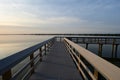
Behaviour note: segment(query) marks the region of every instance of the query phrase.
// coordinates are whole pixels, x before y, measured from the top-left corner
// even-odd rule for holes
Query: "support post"
[[[45,52],[45,56],[47,53],[47,45],[45,43],[45,50],[44,48]]]
[[[88,49],[88,43],[86,43],[86,49]]]
[[[98,72],[95,68],[94,71],[94,76],[96,79],[97,80],[98,80]]]
[[[9,70],[5,72],[2,76],[2,80],[9,80],[13,77],[12,76],[11,70]]]
[[[117,58],[117,54],[118,44],[116,44],[115,47],[115,58]]]
[[[30,56],[31,65],[30,63],[30,65],[32,69],[31,72],[31,74],[34,73],[34,54],[33,52]]]
[[[39,49],[39,50],[40,62],[42,61],[42,48]]]
[[[116,45],[112,44],[112,59],[114,56],[114,50],[115,52],[114,48],[115,50],[114,46]]]
[[[99,44],[98,56],[102,57],[102,50],[103,44]]]

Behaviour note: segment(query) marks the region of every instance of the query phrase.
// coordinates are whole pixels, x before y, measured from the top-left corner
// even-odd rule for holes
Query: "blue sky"
[[[0,0],[0,34],[5,33],[120,33],[119,31],[120,29],[120,0]]]

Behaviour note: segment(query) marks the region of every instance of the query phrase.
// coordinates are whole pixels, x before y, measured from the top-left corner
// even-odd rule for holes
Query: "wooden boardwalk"
[[[31,76],[29,80],[83,80],[72,59],[69,53],[66,49],[65,44],[62,42],[58,42],[56,41],[48,53],[44,58],[43,56],[43,61],[39,64],[35,70],[35,73]]]

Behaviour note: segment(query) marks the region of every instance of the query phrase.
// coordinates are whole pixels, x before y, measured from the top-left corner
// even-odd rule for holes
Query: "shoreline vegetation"
[[[47,34],[49,33],[41,34],[37,33],[39,34],[0,34],[1,35],[70,35],[83,36],[120,36],[120,34],[97,34],[99,33],[93,34],[77,34],[75,33],[76,34],[67,33],[69,34],[65,33],[67,34],[61,33],[53,33]]]

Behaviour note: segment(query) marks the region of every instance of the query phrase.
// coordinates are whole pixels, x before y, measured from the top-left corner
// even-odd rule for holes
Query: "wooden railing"
[[[120,80],[120,68],[117,67],[103,59],[89,51],[82,47],[77,44],[76,44],[73,42],[65,38],[64,37],[64,41],[68,50],[70,53],[70,54],[78,68],[78,69],[82,75],[85,80]]]
[[[40,61],[42,61],[42,56],[45,55],[46,55],[46,51],[50,48],[53,43],[54,43],[55,38],[56,37],[52,38],[41,43],[29,48],[17,53],[6,58],[2,60],[0,60],[0,75],[2,78],[2,80],[24,80],[28,78],[34,71],[35,65]],[[14,67],[18,67],[20,69],[15,70],[16,68]]]
[[[104,45],[108,45],[112,46],[111,51],[111,58],[118,58],[118,48],[120,44],[120,37],[112,37],[108,36],[110,37],[106,36],[99,36],[101,37],[97,36],[86,36],[82,37],[78,36],[78,37],[73,36],[71,37],[65,37],[68,39],[76,43],[85,44],[86,49],[88,49],[88,45],[91,44],[98,44],[99,45],[98,48],[98,56],[102,57],[103,47]]]
[[[73,36],[71,37],[65,37],[68,39],[74,42],[78,43],[82,43],[87,44],[85,43],[92,44],[115,44],[119,45],[120,43],[120,37],[112,37],[108,36],[110,37],[105,36],[101,37],[103,36],[88,36],[82,37],[78,36],[78,37]]]

